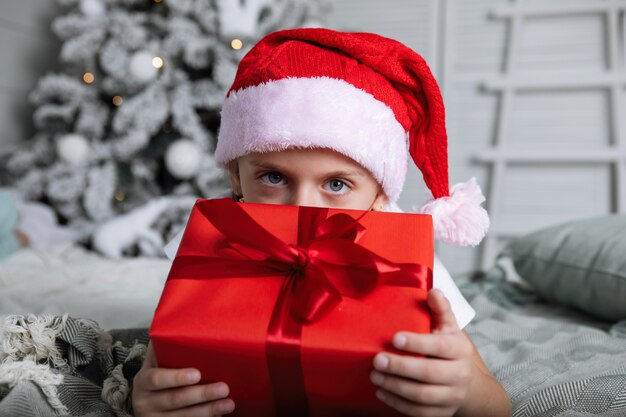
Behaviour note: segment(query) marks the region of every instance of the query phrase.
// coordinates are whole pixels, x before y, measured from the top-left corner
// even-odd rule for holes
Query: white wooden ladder
[[[491,165],[487,209],[492,220],[492,227],[483,243],[480,266],[483,270],[492,265],[498,250],[498,240],[513,237],[520,231],[502,227],[499,223],[506,170],[509,164],[566,163],[609,164],[612,168],[612,212],[626,212],[626,120],[622,119],[624,112],[622,97],[626,84],[626,65],[624,61],[626,54],[626,0],[599,0],[585,4],[552,5],[547,2],[535,5],[525,5],[523,0],[513,0],[512,4],[492,10],[493,18],[510,19],[510,29],[502,77],[484,82],[485,89],[500,93],[501,100],[498,109],[498,123],[492,147],[476,157],[477,161]],[[520,91],[573,90],[591,88],[606,89],[610,95],[610,143],[605,149],[593,151],[578,149],[565,149],[552,154],[532,149],[512,151],[507,147],[506,138],[510,134],[512,102]],[[516,60],[523,23],[525,18],[571,15],[575,14],[602,14],[606,15],[607,69],[588,74],[568,77],[558,74],[536,77],[524,76],[516,71]]]

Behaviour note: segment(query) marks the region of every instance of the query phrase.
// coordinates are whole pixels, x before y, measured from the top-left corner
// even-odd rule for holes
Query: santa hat
[[[436,239],[461,246],[479,244],[489,226],[488,214],[480,205],[484,200],[481,190],[474,179],[450,189],[448,181],[447,142],[444,105],[438,85],[424,59],[415,52],[397,41],[369,33],[350,33],[318,28],[306,28],[274,32],[261,39],[240,62],[235,80],[224,101],[216,154],[217,162],[224,166],[230,161],[249,153],[279,151],[292,148],[329,148],[349,157],[371,172],[382,188],[391,203],[395,203],[404,185],[409,155],[421,171],[425,182],[435,198],[421,207],[419,212],[432,214]]]

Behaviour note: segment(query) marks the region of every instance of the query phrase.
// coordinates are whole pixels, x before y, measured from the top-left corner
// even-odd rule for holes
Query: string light
[[[121,96],[114,96],[112,99],[112,103],[116,106],[120,106],[123,102],[123,100]]]
[[[83,75],[83,81],[87,84],[91,84],[95,79],[95,77],[93,73],[89,72],[85,72]]]
[[[125,200],[125,194],[123,192],[119,191],[114,194],[114,199],[119,202],[121,202]]]
[[[236,50],[238,50],[242,48],[243,46],[243,42],[239,39],[233,39],[231,42],[231,47]]]
[[[162,58],[157,56],[152,59],[152,64],[155,68],[159,69],[163,67],[164,66],[164,62]]]

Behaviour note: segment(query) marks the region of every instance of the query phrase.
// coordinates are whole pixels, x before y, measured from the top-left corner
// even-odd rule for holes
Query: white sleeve
[[[183,237],[186,225],[186,223],[177,234],[163,247],[163,251],[169,259],[169,260],[173,261],[175,257]],[[215,195],[209,197],[208,199],[216,199],[223,198],[232,197],[232,191],[226,190],[219,192]]]
[[[433,270],[433,287],[441,290],[449,301],[453,312],[456,318],[457,323],[460,329],[463,329],[475,316],[475,311],[463,296],[447,270],[439,258],[435,255]]]
[[[165,245],[163,249],[166,255],[169,259],[173,261],[181,242],[184,232],[184,228],[181,230]]]

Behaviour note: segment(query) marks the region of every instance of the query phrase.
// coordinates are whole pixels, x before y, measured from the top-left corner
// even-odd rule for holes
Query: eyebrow
[[[324,176],[331,177],[356,176],[361,176],[361,177],[366,175],[365,171],[359,170],[338,170],[330,172]],[[287,171],[289,170],[279,166],[271,163],[255,160],[251,160],[250,164],[257,167],[272,170],[283,171]]]
[[[338,170],[340,171],[334,171],[329,173],[328,176],[331,177],[357,176],[365,176],[365,172],[361,171],[354,170],[344,171]]]

